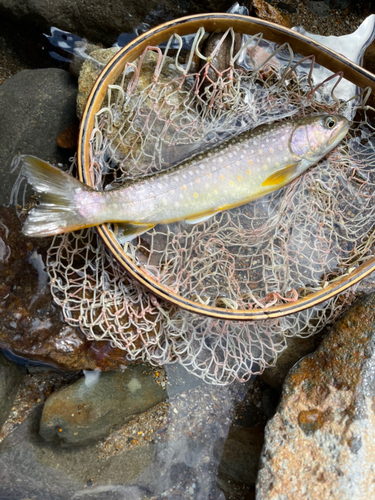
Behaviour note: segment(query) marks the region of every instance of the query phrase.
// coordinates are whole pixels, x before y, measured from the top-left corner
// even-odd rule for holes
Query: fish
[[[124,233],[124,238],[130,240],[157,225],[181,221],[193,224],[202,222],[219,212],[248,203],[283,187],[319,161],[340,143],[350,129],[350,122],[343,116],[336,114],[308,116],[293,120],[276,122],[244,132],[226,142],[193,156],[178,165],[154,174],[144,176],[120,187],[105,191],[94,190],[65,172],[33,156],[23,155],[24,175],[39,195],[39,204],[30,211],[23,227],[23,233],[28,236],[49,236],[107,223],[120,223]]]

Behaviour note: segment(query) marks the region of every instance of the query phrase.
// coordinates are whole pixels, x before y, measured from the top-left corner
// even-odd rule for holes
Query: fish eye
[[[337,121],[335,117],[329,116],[326,118],[325,119],[325,126],[329,129],[331,129],[336,125]]]

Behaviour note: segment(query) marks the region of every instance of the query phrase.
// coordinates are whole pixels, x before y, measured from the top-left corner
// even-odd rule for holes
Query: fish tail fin
[[[40,159],[27,155],[22,156],[23,168],[23,172],[29,184],[34,188],[37,193],[40,193],[39,204],[30,211],[22,229],[23,234],[30,236],[47,236],[75,230],[89,225],[79,213],[75,199],[75,191],[78,189],[92,190],[70,175]]]

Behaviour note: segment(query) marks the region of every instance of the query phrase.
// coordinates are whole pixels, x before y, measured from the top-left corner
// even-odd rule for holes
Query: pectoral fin
[[[281,187],[285,185],[296,177],[297,170],[301,162],[297,162],[277,171],[268,177],[262,184],[263,187],[270,186],[279,186]]]
[[[130,241],[132,241],[135,237],[140,235],[154,227],[154,224],[142,224],[120,223],[116,223],[114,226],[114,232],[120,243],[124,243]]]

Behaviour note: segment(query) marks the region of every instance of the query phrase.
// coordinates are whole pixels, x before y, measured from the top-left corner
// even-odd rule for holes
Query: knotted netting
[[[220,213],[200,224],[188,225],[184,222],[158,226],[129,242],[122,238],[121,224],[110,226],[127,255],[145,272],[169,289],[197,303],[235,309],[262,308],[298,299],[323,288],[331,281],[349,273],[369,257],[373,248],[375,215],[373,199],[374,167],[374,130],[364,108],[344,142],[325,159],[287,186],[255,202]],[[109,189],[141,176],[160,171],[248,129],[277,120],[327,112],[337,112],[352,116],[355,102],[343,103],[334,93],[341,76],[336,74],[321,82],[314,81],[314,59],[295,55],[289,46],[263,45],[262,35],[238,39],[231,29],[220,35],[212,52],[204,52],[204,31],[202,27],[188,42],[175,34],[163,47],[148,47],[137,61],[125,64],[121,77],[109,88],[101,110],[96,114],[90,153],[90,173],[96,189]],[[287,335],[306,336],[316,332],[339,315],[343,307],[353,299],[353,291],[347,291],[314,308],[282,318],[252,322],[226,321],[199,316],[158,299],[125,272],[108,251],[93,229],[85,230],[56,237],[49,251],[48,267],[54,299],[62,308],[67,323],[79,326],[89,339],[108,341],[124,350],[128,359],[160,364],[179,361],[189,370],[209,382],[223,384],[248,378],[276,361],[278,354],[285,348]]]

